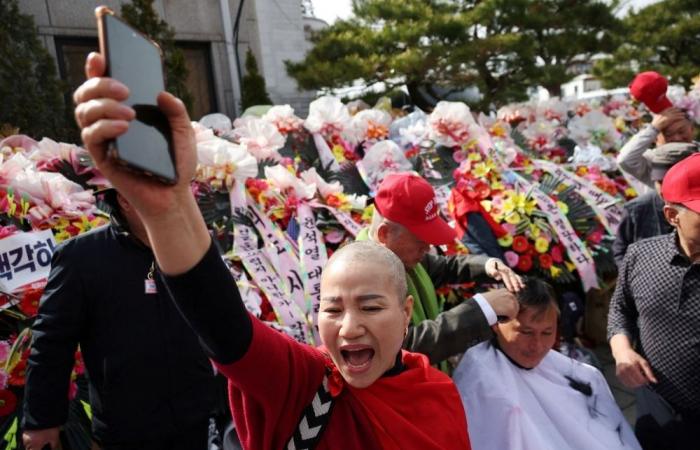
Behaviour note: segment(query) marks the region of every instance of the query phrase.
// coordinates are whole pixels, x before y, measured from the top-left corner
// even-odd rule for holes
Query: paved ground
[[[599,345],[594,351],[603,366],[603,373],[619,406],[623,412],[628,421],[633,425],[636,417],[635,397],[632,391],[621,384],[615,375],[615,366],[614,361],[610,352],[609,346],[605,345]]]

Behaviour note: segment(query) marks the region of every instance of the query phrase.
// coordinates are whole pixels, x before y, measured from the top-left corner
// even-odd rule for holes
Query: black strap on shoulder
[[[327,368],[320,386],[309,405],[304,408],[297,426],[292,436],[283,450],[311,450],[315,448],[319,441],[329,421],[334,403],[333,399],[328,388],[328,383],[330,371]]]

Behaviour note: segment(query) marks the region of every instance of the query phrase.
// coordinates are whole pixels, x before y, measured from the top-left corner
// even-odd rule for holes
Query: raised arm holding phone
[[[319,328],[324,348],[320,349],[297,343],[247,314],[233,279],[216,251],[189,187],[196,165],[194,133],[182,102],[166,92],[158,95],[158,106],[169,120],[178,181],[170,186],[127,170],[108,155],[108,143],[127,131],[135,115],[133,110],[121,103],[130,95],[128,89],[117,80],[105,78],[105,59],[99,54],[90,54],[86,63],[87,81],[75,92],[76,118],[82,130],[82,138],[97,166],[134,208],[143,222],[162,280],[184,318],[198,334],[207,353],[230,382],[230,404],[242,443],[248,448],[276,449],[312,445],[317,449],[430,448],[470,449],[466,419],[456,388],[448,377],[430,366],[426,357],[401,350],[414,302],[406,293],[404,266],[393,253],[374,243],[354,243],[337,252],[327,265],[322,278]]]

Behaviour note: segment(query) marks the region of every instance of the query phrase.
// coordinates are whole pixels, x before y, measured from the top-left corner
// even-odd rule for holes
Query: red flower
[[[530,255],[521,255],[519,259],[518,263],[516,267],[521,271],[524,272],[528,272],[531,270],[533,263],[532,259]]]
[[[338,208],[342,206],[342,202],[340,198],[334,194],[329,194],[325,199],[327,205],[333,207]]]
[[[43,292],[43,289],[27,289],[24,294],[19,304],[19,308],[26,316],[31,317],[35,316],[37,314],[41,296]]]
[[[13,386],[23,386],[25,383],[26,368],[27,364],[26,360],[22,360],[16,365],[10,374],[9,379],[7,383]]]
[[[0,390],[0,416],[6,416],[12,413],[16,409],[17,403],[17,399],[15,395],[12,391],[5,389]]]
[[[559,245],[557,245],[552,247],[550,252],[553,262],[558,263],[563,263],[564,260],[562,247]]]
[[[526,253],[529,248],[529,244],[527,238],[521,235],[520,235],[513,237],[512,249],[519,253]]]
[[[539,255],[539,264],[542,269],[548,269],[552,266],[553,262],[553,257],[546,253]]]

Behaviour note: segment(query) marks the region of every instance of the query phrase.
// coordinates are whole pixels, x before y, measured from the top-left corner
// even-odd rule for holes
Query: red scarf
[[[336,395],[344,388],[352,395],[370,423],[380,447],[385,450],[398,450],[419,449],[423,450],[440,449],[470,450],[466,416],[459,394],[453,382],[448,376],[429,365],[427,357],[423,355],[402,351],[402,359],[406,369],[398,375],[380,378],[367,388],[359,389],[346,385],[335,367],[330,382],[330,391]]]
[[[505,236],[508,232],[492,218],[490,214],[482,207],[479,200],[468,195],[465,195],[456,189],[452,189],[449,201],[452,204],[451,213],[456,222],[456,228],[460,239],[462,238],[468,227],[467,214],[471,212],[477,212],[482,215],[497,238]]]

